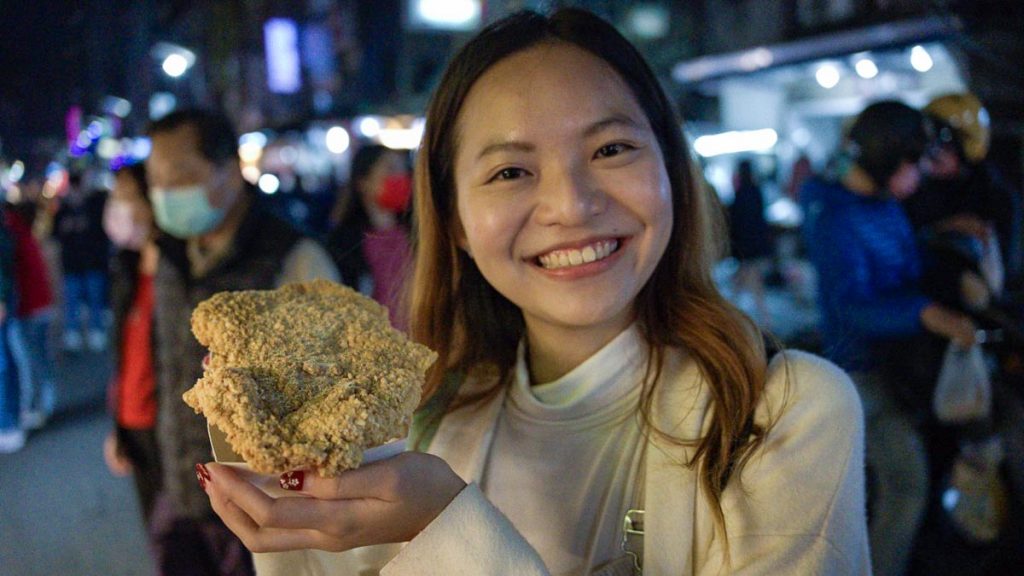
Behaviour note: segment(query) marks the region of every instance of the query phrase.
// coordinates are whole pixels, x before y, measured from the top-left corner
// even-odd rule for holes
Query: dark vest
[[[205,419],[183,402],[182,396],[202,375],[201,363],[206,352],[191,332],[191,314],[198,304],[218,292],[273,288],[288,254],[302,237],[289,225],[261,210],[254,202],[236,234],[231,252],[203,277],[191,277],[184,241],[168,238],[161,242],[161,257],[155,281],[156,307],[155,311],[159,410],[157,428],[164,473],[164,485],[177,517],[202,518],[212,514],[208,498],[200,488],[195,478],[194,465],[212,460]]]

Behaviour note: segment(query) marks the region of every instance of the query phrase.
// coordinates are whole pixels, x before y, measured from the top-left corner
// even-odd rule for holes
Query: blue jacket
[[[814,179],[804,185],[800,195],[805,214],[803,233],[809,257],[819,274],[818,303],[822,316],[823,353],[846,370],[869,370],[875,368],[879,359],[876,349],[887,341],[912,336],[924,331],[919,319],[921,310],[931,301],[919,290],[921,263],[911,226],[903,210],[896,200],[884,200],[855,194],[838,183]]]

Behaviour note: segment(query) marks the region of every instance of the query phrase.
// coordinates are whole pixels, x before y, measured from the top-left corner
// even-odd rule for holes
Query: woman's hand
[[[294,491],[298,497],[273,498],[241,477],[229,467],[213,463],[197,468],[214,510],[252,552],[269,552],[311,548],[331,551],[341,551],[362,546],[411,540],[441,513],[466,485],[443,460],[430,454],[408,452],[346,472],[334,478],[321,478],[313,471],[292,472],[282,476],[282,487]]]
[[[933,303],[925,307],[920,314],[920,319],[925,328],[932,333],[946,338],[963,348],[967,348],[975,344],[977,328],[973,321],[965,315],[938,304]]]
[[[105,439],[103,447],[104,458],[107,466],[111,473],[115,476],[122,477],[130,475],[133,470],[133,465],[131,461],[125,453],[118,439],[116,431],[112,430]]]
[[[953,232],[962,235],[972,237],[987,245],[992,232],[992,226],[978,216],[967,213],[959,213],[940,221],[932,226],[938,232]]]

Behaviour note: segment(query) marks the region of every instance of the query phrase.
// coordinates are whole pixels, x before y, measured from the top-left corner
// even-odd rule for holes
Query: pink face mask
[[[400,213],[405,211],[408,207],[411,198],[412,190],[412,180],[410,176],[405,174],[387,176],[382,183],[381,189],[375,200],[378,206],[384,210],[393,213]]]
[[[109,238],[118,248],[139,251],[145,243],[150,233],[150,225],[138,222],[135,218],[132,204],[126,201],[117,199],[109,199],[105,206],[103,217],[103,228]]]

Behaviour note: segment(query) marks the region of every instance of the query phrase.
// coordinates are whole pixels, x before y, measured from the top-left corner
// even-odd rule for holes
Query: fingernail
[[[207,468],[203,464],[199,463],[195,465],[196,475],[199,483],[202,489],[206,490],[207,483],[212,481],[212,479]]]
[[[201,365],[204,370],[208,369],[210,362],[210,355],[208,352],[204,357]]]
[[[280,476],[279,483],[283,490],[298,491],[302,490],[304,481],[304,471],[293,471],[285,473]]]

